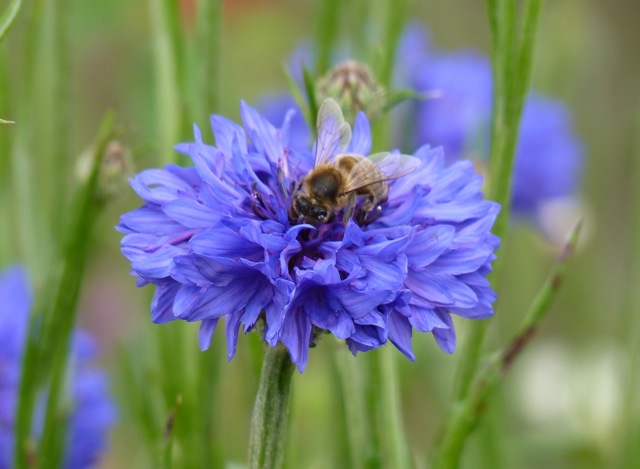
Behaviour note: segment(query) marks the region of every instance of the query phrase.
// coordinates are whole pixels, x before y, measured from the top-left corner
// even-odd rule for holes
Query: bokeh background
[[[483,422],[469,442],[462,467],[493,467],[497,460],[504,467],[625,467],[630,461],[628,441],[640,435],[640,356],[640,232],[638,221],[640,206],[640,3],[633,0],[556,0],[543,3],[531,88],[564,101],[574,116],[574,126],[585,147],[582,190],[586,229],[561,291],[537,334],[489,404]],[[155,88],[158,78],[149,3],[121,0],[65,1],[69,58],[64,75],[69,111],[59,122],[41,122],[41,116],[53,115],[46,100],[48,80],[45,52],[42,73],[35,78],[34,99],[23,100],[25,84],[22,75],[27,58],[21,53],[32,16],[22,15],[2,46],[0,116],[19,120],[14,127],[0,127],[0,150],[7,156],[22,118],[28,116],[34,148],[44,148],[60,126],[67,136],[66,155],[72,162],[90,145],[106,109],[114,109],[125,131],[120,139],[131,152],[137,170],[157,165],[161,139]],[[112,373],[112,389],[121,409],[102,468],[149,467],[153,442],[137,422],[136,406],[144,399],[153,400],[163,373],[175,373],[178,366],[198,373],[187,360],[197,352],[197,327],[179,324],[151,325],[148,309],[152,288],[137,289],[126,261],[119,253],[118,216],[141,203],[126,185],[100,220],[80,304],[80,324],[99,338],[103,365]],[[287,90],[282,65],[303,40],[311,40],[319,2],[290,0],[228,0],[223,2],[219,86],[223,92],[216,112],[238,120],[240,99],[255,105],[264,94]],[[334,361],[354,359],[329,338],[312,351],[306,373],[294,376],[293,401],[286,455],[287,467],[346,467],[342,413]],[[260,365],[261,344],[254,334],[242,338],[236,358],[227,364],[224,337],[218,330],[208,356],[219,374],[209,396],[216,444],[230,467],[241,467],[245,460],[249,421]],[[418,468],[425,460],[450,395],[457,356],[443,354],[430,336],[414,336],[416,363],[399,356],[400,386],[406,431]],[[488,341],[490,349],[504,344],[517,328],[560,249],[526,225],[513,225],[506,247],[506,265],[498,287],[497,315],[490,321]],[[443,50],[472,49],[488,54],[490,38],[484,2],[473,0],[429,0],[410,3],[410,18],[428,28],[433,45]],[[2,265],[29,257],[19,224],[7,223],[0,227]],[[2,206],[9,221],[25,189],[11,184],[14,173],[9,157],[1,156]],[[174,327],[193,350],[167,362],[175,343],[155,337]],[[45,183],[26,188],[35,200],[66,196],[67,186],[52,186]],[[353,41],[353,9],[339,18],[340,41]],[[31,155],[32,168],[45,182],[56,163]],[[186,33],[194,23],[194,1],[181,1]],[[45,251],[50,233],[44,230],[29,236]],[[154,407],[160,416],[171,413],[170,398]],[[206,115],[188,119],[207,129]],[[464,324],[459,323],[460,341],[464,341]],[[50,214],[53,229],[60,214]],[[60,177],[72,181],[72,171]]]

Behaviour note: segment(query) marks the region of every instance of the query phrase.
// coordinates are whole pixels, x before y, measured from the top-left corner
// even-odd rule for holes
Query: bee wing
[[[399,154],[393,154],[386,152],[373,154],[362,160],[352,168],[349,178],[344,190],[345,194],[359,189],[369,185],[399,178],[409,174],[417,169],[421,163],[419,159],[409,155]]]
[[[317,125],[317,139],[314,160],[314,168],[327,161],[333,156],[342,151],[349,145],[351,138],[351,127],[345,120],[341,109],[334,99],[329,98],[324,100],[318,112]]]

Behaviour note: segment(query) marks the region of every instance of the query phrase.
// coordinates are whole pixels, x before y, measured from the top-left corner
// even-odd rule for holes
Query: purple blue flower
[[[440,346],[450,353],[456,345],[451,314],[480,319],[490,316],[495,295],[486,278],[499,240],[489,232],[500,207],[482,198],[482,179],[467,160],[447,165],[442,150],[423,146],[414,155],[420,165],[414,172],[388,182],[389,194],[377,217],[353,217],[343,222],[342,212],[328,223],[307,224],[292,208],[304,177],[314,168],[314,147],[301,148],[291,126],[295,111],[288,111],[278,128],[245,103],[240,104],[243,127],[218,115],[210,119],[217,146],[205,144],[195,126],[195,142],[179,144],[175,149],[191,158],[194,167],[186,168],[173,165],[141,172],[130,183],[145,204],[122,216],[118,228],[123,234],[122,248],[140,285],[153,284],[156,288],[151,307],[151,319],[157,324],[179,319],[200,323],[200,346],[206,350],[220,319],[224,317],[229,360],[235,353],[240,327],[245,333],[256,328],[271,348],[282,342],[301,372],[306,368],[309,349],[323,332],[344,340],[353,353],[375,349],[390,341],[412,360],[412,331],[431,332]],[[372,145],[368,119],[361,112],[356,119],[352,138],[341,145],[335,132],[343,116],[322,120],[318,133],[331,161],[340,153],[368,156]]]
[[[416,145],[426,144],[443,146],[449,160],[472,159],[481,166],[487,164],[489,145],[492,98],[492,80],[490,63],[487,57],[474,51],[439,52],[432,49],[423,29],[414,25],[406,31],[399,47],[398,84],[435,96],[420,102],[404,105],[399,120],[402,124],[395,130],[401,141]],[[567,109],[560,101],[532,93],[525,103],[516,152],[512,198],[512,207],[514,215],[538,222],[541,207],[549,201],[576,197],[583,157],[581,144],[572,127],[571,117]]]
[[[95,369],[92,365],[96,353],[93,341],[86,333],[76,332],[73,339],[72,364],[72,388],[73,409],[70,415],[67,429],[64,467],[71,469],[93,467],[105,449],[107,433],[115,419],[115,407],[107,393],[107,378],[104,372]],[[13,266],[0,273],[0,469],[12,467],[14,444],[14,432],[18,394],[21,372],[21,360],[25,345],[31,302],[31,295],[27,282],[26,274],[21,267]],[[36,415],[34,427],[34,437],[38,436],[41,430],[38,426],[41,419]]]

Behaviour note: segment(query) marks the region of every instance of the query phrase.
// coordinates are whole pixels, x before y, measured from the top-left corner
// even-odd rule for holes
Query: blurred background
[[[574,126],[585,147],[582,189],[586,230],[561,290],[547,318],[490,403],[479,430],[470,438],[462,467],[482,468],[501,460],[503,467],[625,467],[629,462],[628,439],[639,436],[640,292],[640,231],[638,227],[640,165],[640,3],[632,0],[554,0],[543,5],[531,88],[564,101],[574,116]],[[50,67],[43,52],[42,69],[35,75],[31,99],[24,99],[25,42],[32,15],[22,15],[2,45],[0,116],[19,122],[13,127],[0,127],[0,150],[7,155],[23,119],[30,123],[27,131],[34,149],[47,148],[60,131],[69,138],[63,146],[69,166],[88,148],[107,109],[114,109],[124,130],[120,140],[132,153],[136,170],[159,166],[158,154],[166,151],[158,117],[167,111],[159,107],[155,87],[159,81],[158,48],[152,25],[152,3],[111,0],[92,2],[64,1],[68,52],[62,79],[69,110],[56,121],[43,122],[42,116],[56,115],[47,88]],[[119,214],[135,209],[141,202],[127,185],[101,216],[81,299],[79,324],[99,338],[103,365],[112,373],[112,389],[120,407],[120,418],[101,468],[149,467],[154,440],[138,425],[135,406],[148,397],[153,402],[154,388],[172,366],[191,368],[187,362],[163,360],[173,343],[152,337],[178,327],[192,349],[185,357],[197,354],[197,325],[152,325],[148,317],[152,287],[137,289],[127,262],[119,252],[120,234],[115,231]],[[286,0],[228,0],[223,2],[219,77],[220,99],[216,112],[237,121],[241,98],[254,105],[267,93],[287,91],[283,65],[304,40],[311,40],[319,2]],[[312,353],[304,375],[295,374],[286,467],[348,467],[337,421],[343,419],[333,360],[354,360],[340,345],[327,338]],[[249,421],[260,365],[260,339],[254,334],[241,338],[237,357],[227,364],[224,336],[218,331],[207,355],[218,374],[210,398],[216,444],[230,468],[244,464]],[[457,356],[441,352],[430,335],[414,335],[415,363],[399,357],[400,386],[406,431],[418,468],[425,461],[449,398]],[[497,315],[490,321],[488,341],[491,349],[504,344],[516,330],[560,249],[526,225],[513,225],[508,242],[505,268],[498,285]],[[442,50],[472,49],[488,54],[490,38],[484,2],[467,0],[411,1],[409,18],[428,27],[433,45]],[[55,164],[31,157],[40,184],[21,189],[10,182],[16,172],[8,158],[1,157],[2,207],[9,215],[19,210],[19,197],[26,192],[45,206],[49,197],[66,197],[64,185],[50,186],[47,181]],[[29,257],[19,223],[1,226],[2,265]],[[187,37],[196,22],[194,0],[184,0],[178,5]],[[29,237],[44,251],[60,214],[50,214],[50,223]],[[351,26],[358,18],[339,16],[339,41],[354,42]],[[154,407],[160,423],[171,411],[171,397]],[[204,114],[184,117],[207,130],[206,109]],[[70,170],[57,181],[73,181],[74,173]],[[459,343],[464,341],[464,323],[458,323]],[[124,367],[137,378],[133,388]],[[204,139],[214,143],[208,129]],[[180,137],[189,140],[188,128]],[[43,10],[54,2],[41,2]]]

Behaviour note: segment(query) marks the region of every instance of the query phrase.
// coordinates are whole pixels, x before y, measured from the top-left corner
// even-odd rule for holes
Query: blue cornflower
[[[107,393],[107,379],[106,374],[90,366],[95,356],[95,346],[89,336],[81,332],[76,332],[73,339],[72,366],[72,388],[73,407],[67,429],[67,439],[63,467],[72,469],[92,467],[105,449],[107,433],[115,419],[115,407]],[[31,300],[25,272],[21,267],[13,266],[0,273],[0,469],[8,468],[12,466],[14,443],[14,432],[22,359],[26,338]],[[40,433],[41,413],[43,407],[39,405],[33,430],[36,436]]]
[[[234,356],[240,327],[245,333],[260,325],[261,336],[270,347],[283,343],[301,372],[308,361],[308,351],[321,333],[328,332],[345,341],[353,353],[379,348],[389,340],[412,360],[411,331],[432,332],[440,346],[451,353],[456,343],[451,314],[477,319],[490,316],[495,295],[486,279],[499,240],[489,232],[500,207],[482,198],[482,181],[468,161],[446,166],[442,150],[422,146],[413,157],[395,154],[374,156],[366,162],[379,161],[378,174],[399,176],[387,183],[388,193],[376,199],[365,189],[342,194],[345,202],[328,208],[309,194],[305,177],[323,164],[334,165],[344,153],[359,161],[370,153],[371,137],[368,119],[360,112],[352,133],[336,103],[328,99],[320,109],[317,141],[312,148],[300,148],[290,126],[295,112],[287,112],[281,127],[274,126],[246,103],[240,105],[244,128],[218,115],[210,119],[217,146],[206,145],[195,126],[195,142],[177,145],[177,150],[191,158],[195,167],[185,168],[173,165],[141,172],[130,183],[145,203],[142,207],[122,216],[118,229],[125,234],[121,250],[130,262],[139,285],[153,284],[157,287],[151,307],[152,320],[158,324],[177,319],[200,322],[200,346],[206,350],[220,318],[225,318],[229,360]]]
[[[488,157],[492,100],[492,79],[490,63],[487,57],[471,50],[443,53],[431,50],[424,30],[416,25],[407,29],[399,47],[398,81],[400,86],[407,86],[435,97],[404,107],[404,115],[399,119],[403,126],[396,131],[402,140],[416,146],[424,144],[442,145],[449,160],[472,159],[481,166],[486,165]],[[512,207],[514,215],[540,223],[541,208],[546,204],[560,199],[575,199],[578,188],[583,157],[581,144],[572,127],[571,117],[567,109],[560,101],[532,93],[526,101],[522,117],[515,162],[512,196]]]

